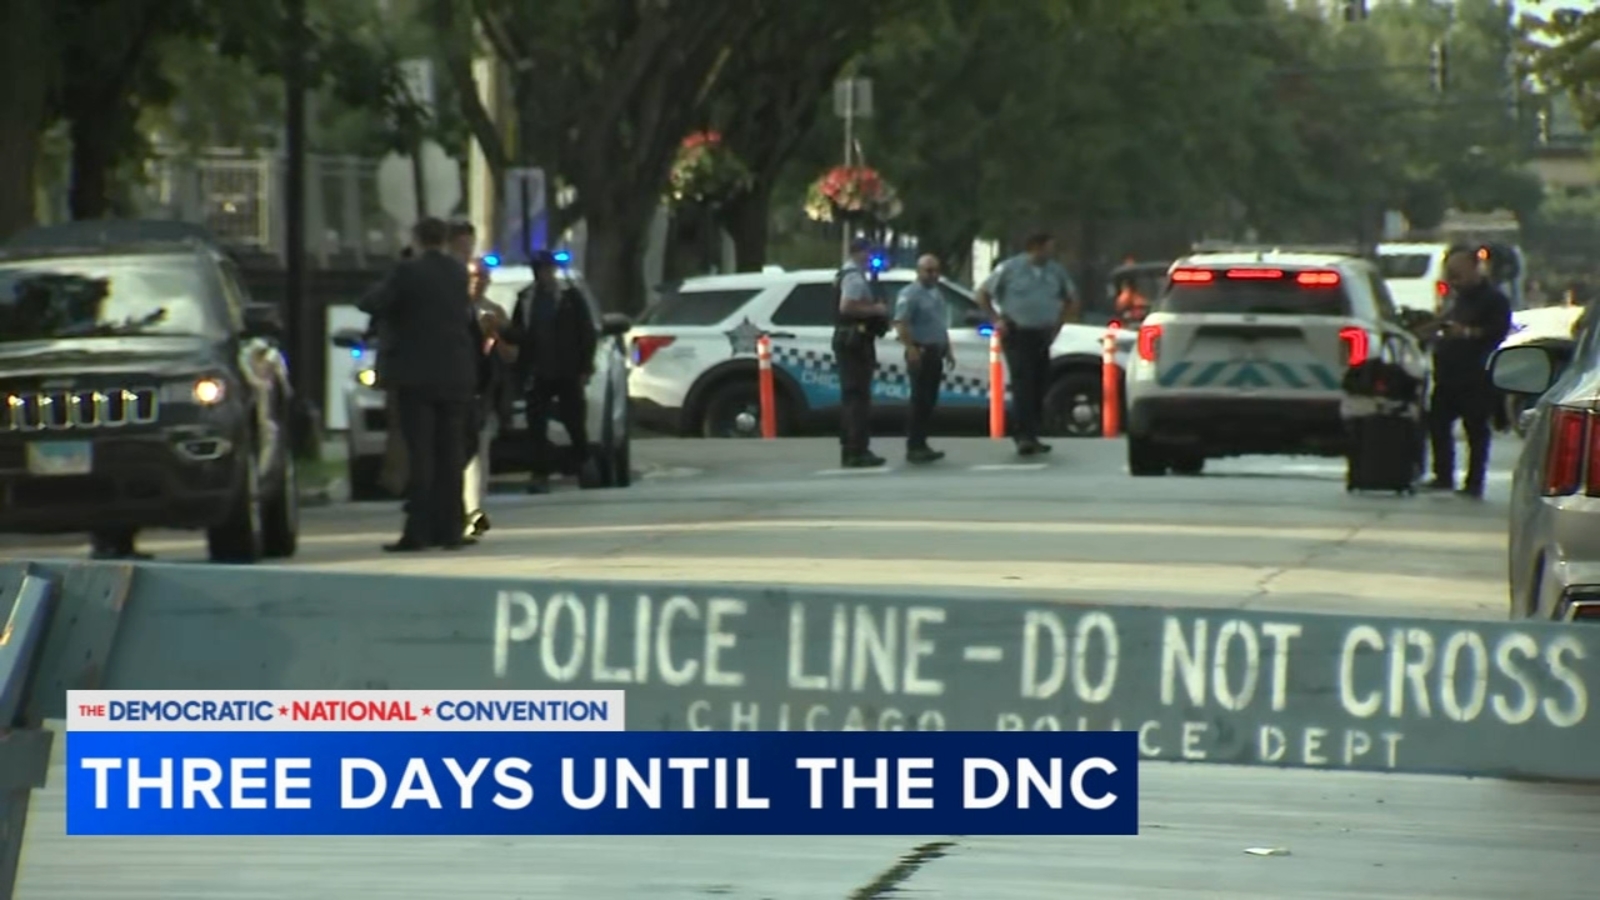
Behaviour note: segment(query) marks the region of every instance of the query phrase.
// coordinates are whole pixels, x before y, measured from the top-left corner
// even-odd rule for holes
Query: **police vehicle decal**
[[[802,350],[781,345],[773,345],[773,364],[784,370],[800,385],[808,406],[816,410],[837,407],[840,403],[837,366],[833,354],[828,352]],[[946,405],[974,406],[988,403],[988,386],[985,381],[948,373],[942,378],[940,403]],[[898,363],[879,363],[876,367],[872,388],[873,399],[903,403],[909,400],[909,380],[903,365]]]
[[[1318,363],[1306,363],[1298,366],[1280,362],[1224,361],[1200,365],[1187,361],[1179,361],[1158,374],[1157,382],[1162,387],[1202,388],[1213,387],[1259,389],[1322,390],[1339,390],[1340,382],[1326,366]]]
[[[757,355],[758,341],[764,331],[746,316],[741,323],[730,330],[723,333],[729,342],[731,352],[732,357]]]

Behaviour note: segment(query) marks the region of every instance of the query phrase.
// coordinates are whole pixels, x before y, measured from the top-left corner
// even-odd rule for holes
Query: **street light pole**
[[[315,441],[316,410],[321,406],[320,389],[325,380],[325,361],[317,349],[322,345],[320,325],[306,295],[305,183],[307,74],[305,53],[306,37],[306,0],[285,0],[284,63],[285,103],[285,159],[283,192],[285,287],[285,342],[289,355],[291,384],[297,399],[296,451],[303,453],[316,450],[302,442]]]
[[[843,109],[844,133],[843,164],[847,169],[852,165],[854,142],[855,100],[856,86],[853,78],[845,82],[844,103]],[[841,217],[841,259],[848,258],[851,231],[849,222]]]

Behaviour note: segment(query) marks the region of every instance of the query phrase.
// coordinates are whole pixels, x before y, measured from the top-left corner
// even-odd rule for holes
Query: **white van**
[[[1386,243],[1378,245],[1378,266],[1397,308],[1402,310],[1413,309],[1435,314],[1450,291],[1444,277],[1443,263],[1445,254],[1451,245],[1444,243]]]

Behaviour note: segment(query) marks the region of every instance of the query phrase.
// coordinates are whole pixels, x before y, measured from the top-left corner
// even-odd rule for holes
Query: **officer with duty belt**
[[[932,415],[937,404],[946,366],[954,366],[955,360],[948,333],[948,310],[940,288],[941,265],[937,257],[930,254],[921,257],[917,264],[917,279],[900,292],[895,308],[894,327],[904,347],[910,393],[910,403],[907,430],[907,462],[917,464],[937,462],[946,455],[929,447],[928,439]]]
[[[876,341],[888,333],[890,310],[876,295],[875,278],[868,267],[873,244],[864,238],[857,238],[850,243],[850,260],[837,274],[835,281],[839,293],[838,316],[832,344],[838,369],[841,399],[840,441],[841,447],[841,466],[845,468],[876,468],[885,465],[885,460],[870,451],[871,388],[876,366]]]

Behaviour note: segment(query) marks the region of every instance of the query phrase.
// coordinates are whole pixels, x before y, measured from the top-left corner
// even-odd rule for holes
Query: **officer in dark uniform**
[[[845,468],[874,468],[884,466],[885,460],[870,451],[871,388],[876,366],[876,341],[889,332],[891,310],[876,294],[876,278],[870,267],[872,243],[864,238],[857,238],[850,243],[850,260],[836,275],[839,298],[837,322],[832,344],[838,369],[841,400],[840,424],[841,466]]]
[[[1427,487],[1436,490],[1452,490],[1455,486],[1454,423],[1461,420],[1469,448],[1468,470],[1461,495],[1482,498],[1487,470],[1496,393],[1487,374],[1487,359],[1509,334],[1512,312],[1510,300],[1485,276],[1476,249],[1465,245],[1453,247],[1446,254],[1445,274],[1453,290],[1453,299],[1441,317],[1434,346],[1434,386],[1430,408],[1430,431],[1435,479]]]

